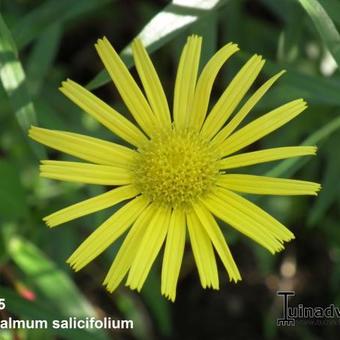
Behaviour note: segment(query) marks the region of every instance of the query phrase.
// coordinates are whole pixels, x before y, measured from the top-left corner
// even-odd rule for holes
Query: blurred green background
[[[0,331],[0,339],[138,339],[339,339],[339,326],[314,326],[276,327],[276,318],[281,316],[281,300],[276,297],[277,289],[295,290],[294,305],[326,306],[332,303],[340,306],[340,227],[339,223],[340,189],[339,179],[340,167],[340,76],[337,66],[340,62],[340,0],[178,0],[171,3],[166,1],[98,0],[1,0],[0,5],[0,297],[6,299],[6,311],[0,311],[0,320],[12,316],[24,319],[62,319],[71,316],[84,317],[89,316],[133,319],[135,328],[129,331],[51,330]],[[176,69],[180,52],[187,35],[193,33],[204,36],[202,64],[220,47],[230,41],[238,43],[241,50],[223,69],[216,82],[212,102],[216,100],[242,63],[253,53],[262,54],[267,61],[256,86],[283,67],[289,71],[257,106],[252,119],[289,100],[302,97],[308,101],[310,107],[301,116],[251,147],[254,148],[307,144],[320,147],[317,157],[266,164],[249,168],[246,172],[319,181],[323,187],[319,197],[255,197],[256,202],[293,230],[297,238],[280,254],[273,256],[249,240],[223,227],[244,280],[237,285],[229,283],[220,265],[221,291],[201,290],[190,247],[186,252],[181,272],[176,303],[170,303],[160,295],[160,259],[150,275],[142,292],[138,294],[122,287],[113,294],[107,293],[101,283],[119,246],[119,242],[79,273],[74,274],[65,263],[66,259],[88,234],[98,226],[114,209],[91,215],[48,231],[41,218],[58,209],[105,191],[101,186],[77,185],[38,178],[38,159],[69,159],[64,155],[42,147],[28,140],[27,129],[32,123],[47,128],[74,131],[111,140],[115,137],[68,101],[58,90],[61,81],[68,77],[84,85],[89,83],[94,92],[122,112],[126,111],[113,85],[109,83],[93,46],[97,38],[106,35],[135,74],[128,48],[124,49],[138,33],[147,44],[171,103]]]

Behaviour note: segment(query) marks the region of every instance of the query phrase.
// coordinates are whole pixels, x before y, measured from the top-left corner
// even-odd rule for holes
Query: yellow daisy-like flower
[[[161,293],[170,299],[175,300],[176,290],[184,249],[187,230],[202,286],[219,289],[219,281],[214,249],[219,256],[229,276],[230,281],[239,281],[241,277],[215,216],[274,253],[283,249],[283,243],[295,238],[292,232],[263,210],[237,193],[280,195],[316,195],[320,188],[319,184],[312,182],[233,173],[231,169],[287,158],[316,154],[316,146],[281,147],[232,155],[282,126],[301,113],[306,107],[304,100],[300,99],[289,102],[267,113],[238,130],[240,124],[266,92],[284,72],[280,72],[268,80],[240,106],[241,101],[259,74],[264,64],[262,57],[256,54],[248,60],[230,83],[207,115],[211,90],[216,77],[223,64],[238,51],[237,45],[230,43],[221,48],[209,61],[198,76],[202,37],[190,36],[182,51],[175,83],[172,118],[166,97],[154,67],[144,47],[138,39],[133,42],[132,49],[135,64],[144,89],[143,93],[114,49],[106,38],[100,39],[95,46],[100,57],[127,107],[138,125],[133,124],[121,114],[80,85],[71,80],[64,81],[60,90],[72,101],[127,143],[130,147],[74,133],[32,127],[29,133],[31,138],[50,147],[87,161],[83,162],[55,161],[42,161],[41,176],[58,180],[114,186],[110,191],[60,210],[44,218],[48,226],[53,227],[88,214],[125,202],[123,206],[93,232],[67,260],[77,272],[98,256],[130,228],[103,283],[110,292],[114,291],[127,274],[127,285],[132,289],[141,289],[156,258],[165,242],[161,280]]]

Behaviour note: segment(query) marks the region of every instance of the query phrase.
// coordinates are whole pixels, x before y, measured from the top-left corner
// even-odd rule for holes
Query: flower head
[[[316,195],[320,188],[319,184],[311,182],[234,173],[233,169],[286,158],[316,154],[316,148],[312,146],[282,147],[234,154],[280,127],[298,115],[307,107],[302,99],[294,100],[274,109],[240,128],[240,124],[266,92],[284,72],[280,72],[268,80],[241,105],[241,101],[259,74],[264,64],[262,57],[255,55],[248,60],[227,87],[208,114],[209,99],[214,81],[221,67],[238,49],[237,45],[230,43],[221,48],[204,67],[198,77],[198,71],[202,38],[190,35],[182,51],[175,83],[172,115],[158,76],[145,49],[139,40],[135,40],[132,45],[134,61],[144,89],[143,93],[114,49],[106,38],[98,40],[96,47],[98,53],[122,98],[137,124],[133,123],[83,87],[71,80],[64,81],[60,89],[68,98],[126,142],[129,146],[69,132],[32,127],[29,133],[31,138],[41,143],[86,161],[87,162],[42,161],[41,176],[59,180],[113,186],[111,190],[53,213],[44,219],[49,226],[53,227],[85,215],[125,202],[123,206],[93,232],[67,260],[77,272],[99,255],[127,231],[125,238],[105,279],[104,283],[109,291],[115,290],[127,275],[127,286],[133,289],[141,289],[154,262],[164,244],[161,291],[169,299],[174,300],[184,249],[187,230],[196,263],[202,287],[220,288],[214,249],[221,260],[232,282],[242,279],[216,218],[220,219],[274,253],[283,249],[283,244],[295,236],[278,221],[238,193],[281,195]]]

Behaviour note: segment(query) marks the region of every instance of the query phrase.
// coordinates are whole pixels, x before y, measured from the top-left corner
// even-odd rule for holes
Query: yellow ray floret
[[[253,121],[230,136],[223,142],[221,148],[223,157],[233,153],[249,145],[277,129],[291,120],[305,110],[307,106],[305,101],[301,99],[298,99],[285,104]]]
[[[284,159],[295,157],[305,156],[310,155],[316,155],[317,148],[313,146],[299,146],[295,147],[283,147],[268,149],[257,151],[244,153],[237,155],[227,157],[223,159],[218,162],[220,169],[228,169],[237,168],[268,162]]]
[[[283,241],[288,241],[295,237],[291,232],[280,223],[251,202],[225,189],[216,189],[213,194],[202,201],[212,213],[244,234],[260,244],[271,252],[274,253],[283,249]]]
[[[209,103],[210,96],[213,85],[217,75],[223,65],[232,55],[236,53],[239,49],[237,45],[232,43],[229,43],[218,51],[208,62],[204,67],[199,77],[195,91],[192,112],[196,113],[188,116],[189,126],[193,127],[198,130],[200,130],[206,116]]]
[[[257,77],[261,70],[264,64],[264,61],[261,56],[254,55],[241,69],[228,86],[211,111],[203,125],[201,133],[209,139],[213,138],[230,116],[245,94]]]
[[[230,281],[236,281],[241,280],[241,276],[234,260],[224,237],[216,221],[209,211],[200,203],[195,203],[193,207],[198,218],[201,222],[215,248],[221,259],[229,275]]]
[[[182,52],[177,72],[174,93],[173,113],[175,126],[178,128],[186,128],[188,123],[188,118],[192,111],[196,84],[197,75],[200,57],[202,38],[197,36],[190,36]]]
[[[32,127],[29,131],[29,136],[33,139],[43,144],[52,148],[68,154],[93,163],[105,165],[122,166],[126,166],[131,165],[136,153],[129,148],[114,143],[91,137],[70,132],[44,129],[36,127]]]
[[[69,79],[62,83],[62,87],[60,87],[60,91],[81,108],[114,133],[131,144],[137,146],[139,146],[147,140],[144,134],[133,124],[127,119],[107,104],[94,95],[89,91],[72,80]]]
[[[141,213],[147,206],[150,203],[142,197],[138,197],[125,205],[116,212],[91,234],[77,249],[70,257],[67,261],[73,268],[74,270],[78,271],[100,254],[128,229]]]
[[[277,178],[262,176],[239,174],[227,174],[220,177],[217,183],[218,185],[233,191],[256,194],[275,195],[316,195],[320,189],[320,184],[306,181]]]
[[[140,127],[150,136],[156,125],[156,121],[155,116],[143,94],[134,80],[123,62],[108,40],[104,37],[103,39],[99,39],[95,46],[100,57],[112,80],[116,86],[123,100]]]
[[[169,224],[169,228],[167,234],[162,267],[161,284],[161,291],[163,295],[173,301],[175,300],[176,296],[176,289],[181,265],[184,252],[186,231],[186,227],[185,214],[182,209],[174,209],[172,212]]]
[[[104,285],[106,285],[108,291],[112,292],[117,288],[128,272],[136,256],[137,252],[140,247],[140,241],[143,236],[145,231],[157,210],[156,206],[151,204],[139,215],[133,226],[127,235],[116,256],[115,257],[111,267],[104,281]]]
[[[191,245],[198,271],[202,287],[207,288],[219,289],[219,281],[216,262],[215,256],[213,248],[211,241],[202,224],[192,209],[186,213],[187,222]]]
[[[267,81],[257,90],[255,92],[246,102],[242,107],[226,126],[220,130],[214,138],[212,142],[221,142],[227,138],[239,125],[259,101],[275,82],[277,80],[286,72],[283,70],[277,74],[272,77]]]
[[[125,200],[130,199],[134,197],[140,193],[133,185],[126,185],[111,190],[107,192],[94,197],[75,204],[55,212],[45,217],[44,216],[44,220],[49,227],[54,227],[66,222],[67,222],[94,212],[102,210],[115,205]]]
[[[171,209],[160,206],[156,211],[153,217],[145,231],[140,243],[139,248],[130,269],[126,285],[133,289],[140,291],[144,283],[153,263],[157,256],[164,242],[168,229],[171,213]]]
[[[40,175],[43,177],[53,179],[66,181],[92,184],[111,185],[122,185],[131,183],[131,174],[127,169],[113,166],[92,164],[76,162],[60,161],[51,161],[47,160],[41,162],[40,171],[41,171]]]
[[[138,73],[140,77],[147,97],[150,103],[151,108],[158,119],[161,127],[166,128],[171,128],[171,117],[169,108],[167,100],[162,86],[156,71],[148,54],[146,50],[143,45],[139,39],[135,39],[132,44],[132,50],[135,63]]]

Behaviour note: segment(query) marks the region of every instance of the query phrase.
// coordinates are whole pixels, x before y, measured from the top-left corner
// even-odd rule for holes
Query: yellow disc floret
[[[198,133],[188,130],[179,131],[173,128],[171,131],[163,132],[158,134],[149,140],[143,147],[138,150],[134,166],[134,181],[137,188],[146,196],[153,201],[173,207],[180,206],[186,206],[201,196],[209,192],[216,180],[219,173],[216,161],[218,157],[216,153],[207,141],[203,140]]]

